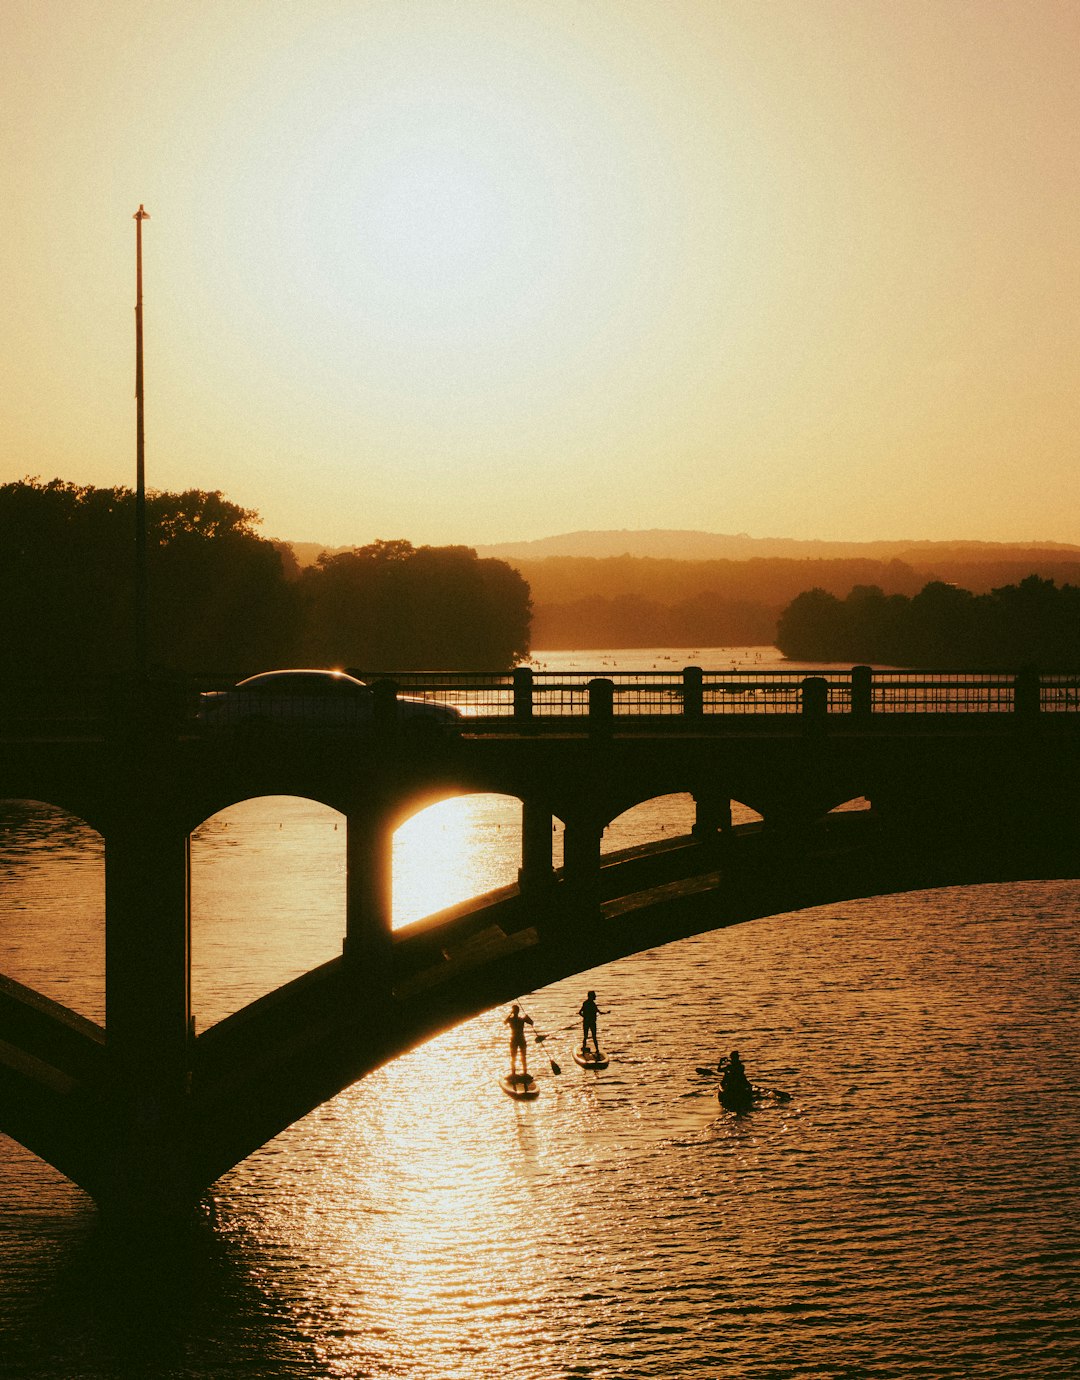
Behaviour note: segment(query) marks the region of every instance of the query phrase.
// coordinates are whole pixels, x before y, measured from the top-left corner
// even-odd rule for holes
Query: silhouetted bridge
[[[46,801],[85,819],[105,839],[106,1019],[102,1028],[9,979],[0,979],[0,1128],[69,1176],[107,1209],[143,1212],[182,1208],[239,1160],[350,1083],[435,1033],[519,994],[615,958],[694,933],[805,907],[929,886],[1080,875],[1080,702],[1077,677],[962,673],[712,673],[691,668],[666,674],[382,677],[369,732],[328,733],[318,719],[262,724],[260,732],[206,733],[198,725],[193,687],[177,684],[58,697],[7,686],[0,701],[0,797]],[[347,885],[342,954],[197,1035],[191,1021],[189,839],[201,822],[237,801],[266,794],[306,796],[340,811],[346,820]],[[410,814],[440,799],[472,792],[507,794],[523,802],[519,884],[391,932],[390,855],[392,833]],[[684,792],[696,803],[694,830],[682,839],[610,856],[600,852],[605,826],[639,802]],[[397,690],[457,705],[466,716],[458,733],[398,717]],[[731,801],[753,807],[761,822],[733,827]],[[552,867],[552,823],[564,823],[563,866]],[[836,812],[839,805],[865,800],[869,808]]]

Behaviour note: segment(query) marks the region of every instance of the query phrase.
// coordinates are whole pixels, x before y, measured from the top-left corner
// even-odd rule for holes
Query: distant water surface
[[[101,1233],[86,1197],[20,1147],[0,1137],[0,1374],[60,1377],[368,1377],[389,1380],[735,1377],[1065,1377],[1080,1374],[1080,1103],[1073,1053],[1080,1042],[1080,883],[1058,882],[943,890],[784,915],[646,952],[524,997],[546,1043],[529,1049],[543,1091],[535,1104],[511,1103],[495,1085],[506,1059],[501,1009],[454,1029],[349,1089],[231,1171],[215,1187],[202,1222],[181,1238],[144,1245],[138,1256]],[[195,997],[199,1028],[341,948],[344,832],[332,810],[277,796],[240,805],[203,824],[193,846]],[[0,917],[5,971],[100,1020],[103,1004],[101,847],[96,834],[39,803],[0,803]],[[394,863],[398,923],[515,876],[519,812],[510,800],[480,797],[424,811],[399,832]],[[772,648],[540,655],[553,669],[609,666],[777,664]],[[792,1093],[740,1119],[719,1112],[713,1082],[695,1071],[737,1045],[757,1082]],[[610,1069],[588,1075],[571,1062],[574,1015],[588,986],[597,988]],[[606,848],[686,828],[688,801],[670,796],[613,824]]]

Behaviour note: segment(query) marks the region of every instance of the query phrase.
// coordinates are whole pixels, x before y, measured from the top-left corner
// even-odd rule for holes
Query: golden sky
[[[1072,0],[188,0],[6,0],[0,34],[0,236],[6,328],[0,348],[0,480],[32,474],[103,485],[134,484],[134,210],[143,201],[152,218],[144,226],[148,485],[216,489],[262,514],[265,535],[342,544],[402,536],[418,543],[488,543],[585,528],[689,528],[767,536],[1080,541],[1080,273],[1080,4]]]

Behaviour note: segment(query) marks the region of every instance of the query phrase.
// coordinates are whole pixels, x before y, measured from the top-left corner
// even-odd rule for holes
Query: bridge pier
[[[552,852],[553,815],[550,808],[531,800],[524,800],[522,810],[522,829],[521,862],[518,873],[519,890],[525,896],[541,898],[550,894],[554,883]]]
[[[723,834],[730,832],[732,827],[731,799],[727,797],[716,797],[705,794],[695,795],[695,818],[691,832],[696,841],[703,843],[714,842]]]
[[[389,999],[392,982],[392,830],[387,814],[369,801],[347,811],[346,842],[346,932],[343,945],[343,956],[354,978],[374,1001]]]
[[[601,842],[605,826],[604,821],[591,814],[572,814],[565,819],[563,884],[564,904],[559,922],[561,926],[571,926],[576,921],[591,926],[599,916],[601,897]]]
[[[105,830],[106,952],[106,1051],[109,1090],[98,1127],[92,1188],[102,1206],[155,1217],[173,1212],[192,1200],[187,1175],[188,1122],[192,1047],[190,917],[190,840],[187,831],[153,802],[136,796],[128,813]]]
[[[106,1024],[108,1056],[113,1067],[135,1077],[152,1069],[154,1082],[178,1090],[185,1085],[191,1034],[190,877],[190,838],[185,828],[162,819],[159,811],[135,811],[105,832],[106,954]]]

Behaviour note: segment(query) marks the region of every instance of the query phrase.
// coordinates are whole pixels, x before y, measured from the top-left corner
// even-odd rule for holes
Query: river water
[[[86,1197],[19,1146],[0,1136],[0,1375],[64,1377],[369,1377],[373,1380],[697,1380],[701,1378],[977,1377],[981,1380],[1080,1376],[1080,1084],[1073,1063],[1080,1036],[1080,883],[1060,882],[945,890],[807,910],[672,944],[522,996],[546,1042],[529,1048],[542,1093],[533,1104],[513,1103],[496,1086],[506,1058],[501,1009],[454,1029],[345,1091],[223,1177],[190,1232],[137,1247],[104,1234]],[[295,799],[269,798],[240,805],[204,823],[193,843],[194,984],[198,1028],[341,949],[344,833],[334,812]],[[103,876],[98,836],[37,802],[0,802],[0,923],[4,971],[99,1020],[103,1013]],[[408,822],[395,841],[396,924],[514,877],[519,813],[509,800],[482,797],[440,805]],[[791,1093],[739,1118],[719,1111],[713,1083],[695,1070],[738,1046],[756,1082]],[[774,651],[587,653],[589,666],[777,664]],[[608,831],[608,848],[687,828],[689,803],[673,796],[628,814]],[[588,987],[597,989],[610,1068],[587,1074],[571,1061],[574,1015]],[[536,663],[570,668],[570,655],[548,655]]]

